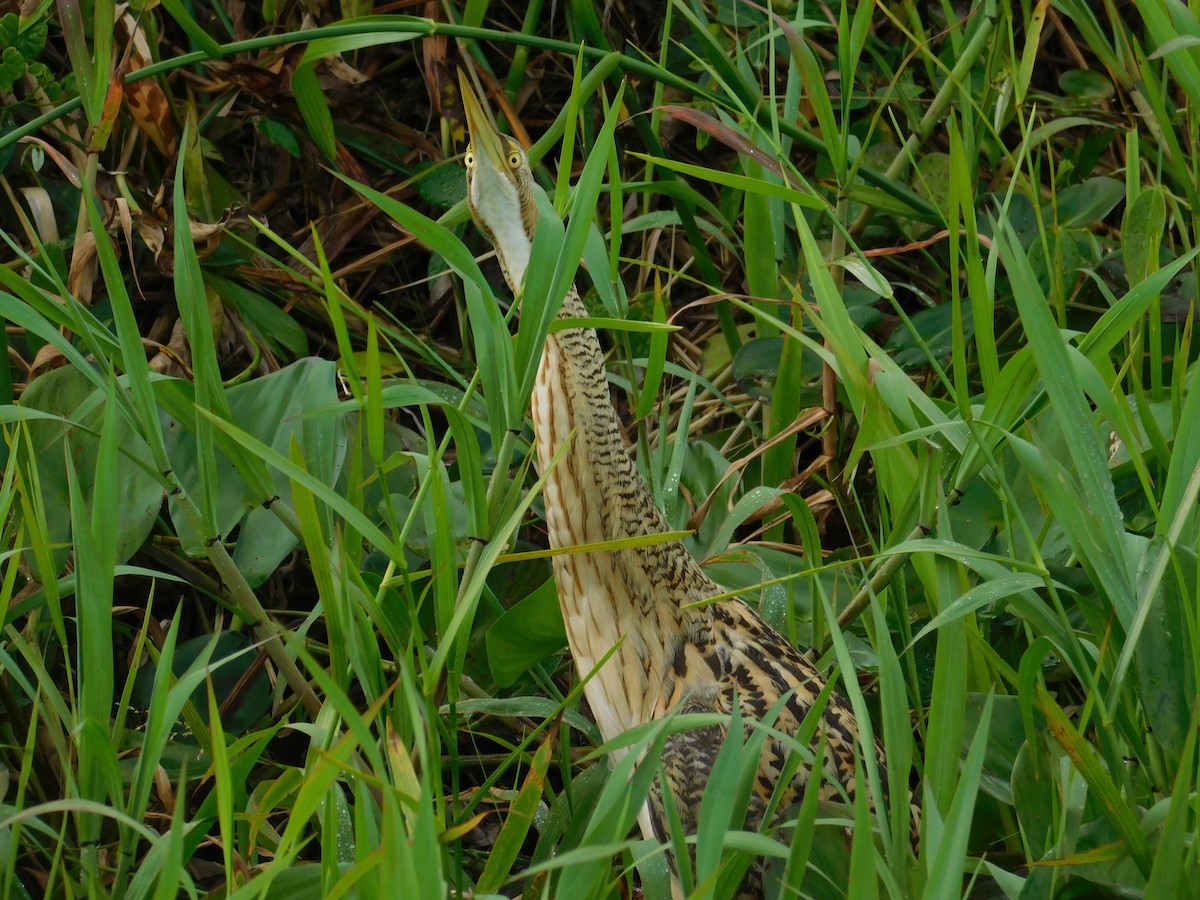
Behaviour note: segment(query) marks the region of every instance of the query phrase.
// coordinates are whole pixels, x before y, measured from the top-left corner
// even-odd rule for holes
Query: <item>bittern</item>
[[[730,713],[736,703],[743,719],[760,720],[786,695],[773,728],[794,734],[825,686],[825,679],[803,655],[743,600],[702,601],[727,593],[710,579],[679,541],[618,549],[557,554],[552,561],[570,652],[582,678],[612,651],[583,689],[604,740],[677,711]],[[531,398],[537,463],[545,478],[543,495],[550,546],[559,549],[667,532],[668,526],[628,451],[608,389],[604,357],[594,329],[569,326],[547,336]],[[469,207],[475,223],[494,245],[503,273],[516,298],[520,297],[538,218],[532,174],[522,145],[493,127],[462,72],[460,84],[470,138],[465,157]],[[695,833],[702,794],[727,728],[707,727],[667,738],[660,761],[666,784],[657,784],[638,818],[644,837],[664,841],[668,835],[665,804],[674,801],[686,833]],[[858,722],[848,703],[835,692],[826,700],[821,725],[825,742],[824,767],[853,799]],[[789,752],[782,742],[768,738],[760,762],[746,825],[757,828]],[[798,800],[811,772],[803,765],[781,796],[780,810]],[[558,315],[570,319],[587,315],[580,298],[572,288]],[[821,788],[823,799],[838,799],[838,786],[828,781]],[[551,463],[566,442],[568,446],[556,465]]]

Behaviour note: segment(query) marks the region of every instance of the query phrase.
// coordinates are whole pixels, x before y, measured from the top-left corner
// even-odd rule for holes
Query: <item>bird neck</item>
[[[720,592],[678,540],[622,548],[555,554],[553,562],[564,624],[575,664],[584,677],[608,657],[597,674],[583,688],[606,741],[655,716],[656,702],[672,692],[669,683],[686,636],[703,629],[712,608],[690,606]],[[543,496],[550,546],[556,550],[662,534],[669,527],[629,454],[609,394],[603,355],[594,329],[568,327],[547,336],[533,392],[532,407],[538,467],[544,476]],[[586,312],[575,290],[569,292],[559,317],[580,317]]]
[[[550,542],[555,549],[663,533],[670,529],[628,451],[609,392],[604,359],[596,332],[590,328],[565,328],[548,335],[534,386],[532,405],[538,468],[547,477],[544,491]],[[668,581],[683,589],[673,595],[681,602],[697,598],[712,585],[682,544],[674,541],[614,552],[628,584]],[[575,289],[569,291],[558,318],[578,318],[587,314]],[[550,466],[564,444],[569,445],[557,465]],[[665,580],[662,574],[663,566],[671,572]],[[685,598],[695,588],[699,595]]]
[[[594,328],[568,327],[547,335],[534,387],[531,406],[539,471],[545,475],[544,499],[551,548],[560,549],[662,533],[670,529],[627,448],[610,396],[603,352]],[[568,557],[587,567],[587,557],[608,557],[604,564],[617,566],[626,585],[642,595],[634,607],[657,604],[651,596],[670,596],[678,605],[710,595],[718,590],[679,541],[670,541],[622,551],[584,554]],[[508,250],[500,254],[505,274],[517,298],[529,265],[529,241],[512,256]],[[588,314],[575,287],[570,288],[557,315],[559,319],[579,319]],[[621,604],[622,600],[603,591],[590,591],[591,602]],[[668,582],[678,589],[673,593],[661,593]],[[653,584],[660,589],[648,593],[641,590]],[[557,465],[552,460],[567,445]],[[647,615],[651,610],[639,608],[635,614]],[[680,612],[679,622],[693,615]],[[563,596],[564,607],[575,601]]]
[[[629,455],[609,393],[604,359],[596,332],[590,328],[566,328],[548,335],[536,379],[532,405],[539,470],[549,472],[547,490],[563,490],[563,503],[552,503],[548,496],[546,505],[568,511],[560,523],[551,523],[551,543],[556,547],[615,540],[634,534],[667,530],[664,521]],[[570,290],[559,313],[559,318],[577,318],[587,314],[575,289]],[[570,445],[555,471],[548,471],[554,457],[565,443]],[[631,522],[623,507],[637,511],[637,518]]]
[[[633,533],[667,530],[665,523],[627,451],[615,410],[610,399],[604,356],[594,328],[569,328],[549,334],[542,352],[532,403],[539,471],[546,472],[559,448],[570,442],[561,470],[580,482],[571,486],[576,498],[606,498],[611,501],[616,488],[628,494],[631,505],[644,512],[647,518],[625,525],[599,522],[594,516],[572,516],[567,528],[560,530],[551,525],[551,543],[556,547],[618,539]],[[498,257],[515,298],[521,296],[531,252],[531,235],[513,228],[502,245],[497,243]],[[576,319],[588,315],[577,290],[571,286],[558,312],[557,319]],[[561,474],[551,471],[549,481],[557,483]],[[539,217],[535,215],[530,233],[535,230]]]
[[[524,230],[503,229],[491,235],[503,273],[515,297],[519,296],[521,287],[523,285],[531,254],[531,241]]]

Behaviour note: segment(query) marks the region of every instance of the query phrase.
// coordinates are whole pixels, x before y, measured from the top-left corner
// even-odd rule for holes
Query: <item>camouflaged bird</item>
[[[583,689],[604,740],[609,741],[631,728],[677,712],[730,713],[735,701],[743,719],[761,720],[782,696],[788,695],[773,728],[793,735],[824,687],[824,679],[806,658],[744,602],[730,599],[691,606],[726,592],[712,581],[677,540],[629,549],[556,554],[553,565],[570,651],[582,677],[616,648]],[[532,409],[538,467],[546,475],[543,495],[550,545],[557,550],[670,530],[628,452],[609,393],[603,355],[594,329],[569,327],[548,335],[533,390]],[[516,297],[520,294],[537,220],[532,177],[523,147],[491,125],[462,73],[459,81],[471,140],[465,155],[469,205],[476,224],[493,243],[506,278]],[[670,736],[660,759],[667,786],[687,834],[696,832],[701,797],[727,728],[712,726]],[[849,705],[836,693],[828,698],[821,724],[826,743],[824,767],[853,799],[857,721]],[[789,752],[782,741],[767,739],[744,826],[757,829]],[[656,784],[638,819],[644,836],[662,841],[668,837],[662,785]],[[780,811],[799,800],[810,773],[803,764],[781,797]],[[587,315],[577,292],[569,292],[559,317],[576,318]],[[820,791],[824,800],[842,797],[837,784],[826,782]],[[569,446],[557,464],[551,464],[565,443]]]

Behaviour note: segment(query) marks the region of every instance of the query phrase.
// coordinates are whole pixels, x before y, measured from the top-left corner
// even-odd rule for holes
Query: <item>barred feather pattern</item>
[[[773,727],[794,734],[825,683],[802,654],[741,600],[725,600],[688,610],[687,605],[723,593],[678,541],[642,547],[554,556],[554,567],[570,649],[582,677],[616,645],[616,651],[583,689],[605,740],[674,711],[730,713],[735,697],[743,718],[760,720],[783,695],[792,692]],[[628,453],[610,398],[600,345],[593,330],[577,327],[549,335],[535,383],[532,407],[539,467],[544,473],[565,441],[572,444],[545,480],[544,497],[550,544],[557,549],[667,531],[668,527]],[[639,819],[644,836],[661,840],[666,836],[663,789],[671,792],[686,832],[695,832],[702,793],[726,730],[712,726],[675,735],[667,740],[662,760],[667,785],[657,785]],[[850,706],[836,693],[828,699],[821,725],[826,741],[825,766],[853,799],[857,724]],[[758,828],[788,752],[778,741],[767,740],[745,827]],[[781,810],[798,800],[810,773],[803,765],[782,797]],[[562,308],[564,318],[585,315],[579,297],[573,291]],[[838,797],[837,786],[828,782],[821,787],[824,800]]]

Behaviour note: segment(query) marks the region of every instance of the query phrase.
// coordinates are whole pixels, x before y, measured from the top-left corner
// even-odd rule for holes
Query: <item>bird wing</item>
[[[796,734],[827,683],[812,664],[754,611],[741,601],[726,601],[705,608],[706,614],[675,650],[666,699],[655,713],[656,717],[676,711],[730,713],[735,701],[744,720],[763,721],[784,697],[772,727],[783,734]],[[728,727],[710,726],[672,736],[664,751],[663,762],[668,784],[682,815],[698,815],[700,797]],[[826,697],[818,729],[825,735],[824,782],[821,789],[822,800],[842,799],[841,789],[853,800],[858,730],[853,710],[835,691]],[[782,740],[766,739],[753,791],[759,816],[747,815],[746,828],[757,828],[792,748]],[[811,766],[801,764],[780,800],[779,809],[785,809],[798,799],[808,781]]]

